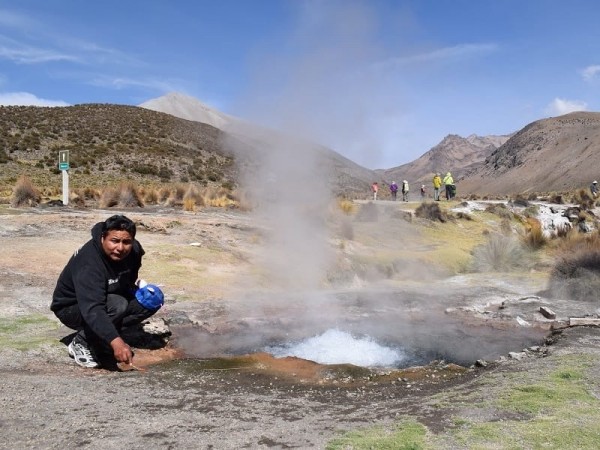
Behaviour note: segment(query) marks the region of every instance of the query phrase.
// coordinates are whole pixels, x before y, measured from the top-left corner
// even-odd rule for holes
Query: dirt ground
[[[24,210],[0,209],[0,434],[0,448],[195,448],[218,449],[259,448],[323,448],[340,433],[373,425],[389,425],[410,414],[436,433],[452,426],[451,414],[478,415],[481,411],[464,404],[441,410],[429,402],[436,394],[470,391],[485,396],[487,376],[500,372],[543,372],[553,370],[553,354],[598,354],[599,331],[595,328],[566,328],[547,340],[552,326],[562,328],[570,317],[595,313],[594,306],[544,299],[537,294],[544,283],[535,277],[477,279],[477,287],[468,275],[435,282],[469,287],[470,294],[447,295],[443,311],[464,323],[520,329],[516,317],[541,333],[540,345],[525,353],[522,348],[509,349],[517,354],[486,362],[484,367],[464,367],[438,360],[424,367],[372,372],[342,366],[330,367],[292,358],[276,359],[261,353],[218,360],[195,355],[184,338],[197,330],[214,337],[225,336],[229,327],[251,326],[257,318],[223,318],[223,302],[245,290],[256,269],[251,256],[262,232],[244,212],[212,210],[195,213],[133,210],[123,212],[138,222],[139,238],[147,252],[141,275],[149,280],[167,281],[165,308],[156,317],[170,325],[173,337],[163,349],[137,349],[134,363],[140,370],[111,371],[82,369],[73,363],[60,339],[69,333],[47,310],[56,279],[72,252],[88,239],[91,226],[116,212],[42,207]],[[547,321],[538,312],[540,303],[552,308],[558,315],[557,321]],[[503,420],[502,413],[490,410],[490,420]],[[411,306],[417,316],[426,308]],[[34,327],[25,320],[34,317],[38,321]],[[599,385],[591,389],[600,395]]]

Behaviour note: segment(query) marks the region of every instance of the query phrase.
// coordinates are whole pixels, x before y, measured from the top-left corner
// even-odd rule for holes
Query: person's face
[[[120,261],[128,256],[132,249],[133,243],[133,239],[129,232],[122,230],[110,230],[101,238],[102,247],[105,254],[113,261]]]

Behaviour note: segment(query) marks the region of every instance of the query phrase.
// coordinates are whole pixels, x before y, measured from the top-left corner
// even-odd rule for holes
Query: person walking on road
[[[440,199],[440,190],[442,183],[442,181],[441,177],[439,173],[435,173],[435,174],[433,178],[433,186],[434,190],[433,191],[434,201],[439,201]]]
[[[394,201],[396,201],[397,196],[398,186],[395,181],[392,181],[391,185],[390,186],[390,190],[393,202]]]
[[[451,200],[453,198],[454,182],[453,178],[450,172],[447,172],[446,176],[444,177],[443,182],[445,186],[446,192],[446,198],[447,200]]]
[[[402,190],[403,200],[404,202],[408,202],[409,189],[409,185],[407,181],[408,180],[403,180],[402,185]]]

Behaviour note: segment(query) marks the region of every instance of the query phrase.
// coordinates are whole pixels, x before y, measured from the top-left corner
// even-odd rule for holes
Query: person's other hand
[[[131,364],[133,357],[133,353],[130,347],[121,337],[118,337],[112,340],[110,344],[112,348],[115,357],[117,361],[122,363]]]

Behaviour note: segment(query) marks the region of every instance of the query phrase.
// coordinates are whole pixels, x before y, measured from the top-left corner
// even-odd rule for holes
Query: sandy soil
[[[0,213],[0,310],[1,342],[9,342],[0,349],[0,448],[217,448],[321,448],[340,432],[375,424],[389,424],[406,414],[415,415],[434,432],[452,426],[449,416],[427,404],[435,393],[466,389],[485,393],[485,375],[495,371],[550,370],[552,352],[597,352],[595,344],[600,335],[596,329],[567,329],[550,344],[512,358],[500,357],[483,367],[464,368],[440,360],[424,367],[372,372],[344,366],[325,366],[293,358],[275,359],[264,353],[210,360],[223,349],[204,354],[189,346],[190,338],[223,341],[243,328],[262,327],[265,313],[274,314],[275,309],[254,311],[249,316],[225,314],[227,299],[239,297],[257,271],[252,259],[262,232],[245,213],[217,210],[194,213],[137,210],[124,212],[139,222],[139,238],[147,252],[142,273],[146,279],[166,281],[167,304],[156,316],[170,325],[174,335],[164,349],[136,349],[135,365],[143,370],[106,371],[82,369],[73,363],[60,339],[71,331],[60,326],[47,308],[55,281],[71,253],[88,239],[90,227],[114,211],[39,208],[28,210],[3,209]],[[574,311],[572,303],[542,298],[537,293],[544,285],[539,279],[520,275],[507,279],[466,276],[428,282],[430,288],[438,283],[446,288],[445,304],[435,306],[440,314],[454,318],[468,329],[484,325],[512,331],[527,327],[545,337],[552,326],[562,327],[570,316],[595,312],[593,306],[582,304]],[[413,300],[405,305],[411,319],[426,320],[430,306]],[[37,329],[10,326],[33,314],[48,319]],[[558,321],[548,321],[538,313],[541,303],[550,307],[558,314]],[[14,339],[41,339],[41,344],[15,349]],[[363,316],[368,309],[355,295],[353,318]],[[167,270],[167,265],[188,269],[182,276],[177,270],[161,277],[161,270]],[[500,348],[499,352],[521,352],[523,348]],[[278,323],[287,324],[288,315],[277,315]],[[390,313],[386,308],[373,320],[378,321]],[[462,404],[464,416],[476,413]]]

